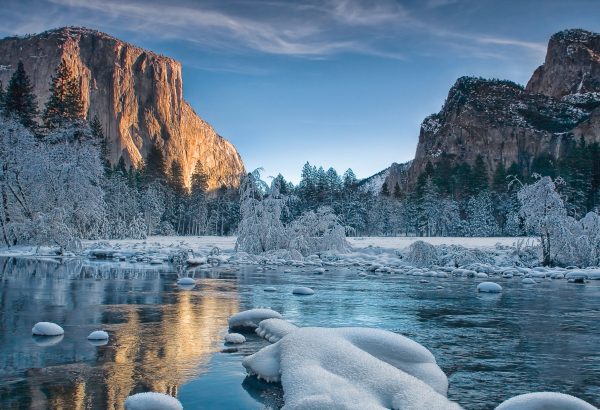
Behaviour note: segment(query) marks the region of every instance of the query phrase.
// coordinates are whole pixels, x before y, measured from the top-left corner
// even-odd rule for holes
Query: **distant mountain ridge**
[[[473,165],[478,156],[482,157],[490,176],[501,165],[508,169],[513,164],[525,173],[529,171],[535,158],[544,154],[559,159],[568,148],[582,138],[588,143],[600,142],[600,34],[578,29],[571,29],[554,34],[550,39],[544,64],[535,70],[526,87],[508,81],[466,77],[459,78],[450,90],[447,98],[439,113],[428,116],[422,123],[415,158],[407,169],[402,168],[390,169],[385,183],[391,193],[395,184],[400,181],[402,191],[411,191],[429,162],[434,165],[443,158],[454,163],[467,163]]]
[[[84,107],[89,120],[97,115],[109,142],[109,158],[112,164],[116,164],[122,156],[127,164],[137,167],[142,165],[153,144],[162,149],[168,170],[175,160],[182,165],[184,181],[188,184],[197,162],[201,162],[204,170],[208,176],[208,189],[215,189],[222,186],[233,187],[238,185],[240,176],[245,172],[242,159],[232,144],[221,136],[206,122],[200,118],[183,98],[183,82],[181,74],[181,64],[175,60],[135,46],[98,31],[76,27],[65,27],[30,36],[10,37],[0,40],[0,81],[6,85],[20,60],[31,80],[41,108],[49,97],[49,84],[56,68],[62,60],[66,61],[72,72],[80,78]]]

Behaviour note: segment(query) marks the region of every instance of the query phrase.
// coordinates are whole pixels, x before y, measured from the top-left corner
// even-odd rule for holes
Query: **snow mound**
[[[44,336],[56,336],[63,335],[64,331],[62,327],[54,323],[50,322],[37,322],[32,329],[33,335]]]
[[[109,339],[109,336],[107,332],[106,331],[98,330],[90,333],[87,338],[89,340],[105,340]]]
[[[502,292],[502,288],[499,284],[492,282],[483,282],[479,284],[478,283],[477,290],[478,292],[497,293]]]
[[[267,319],[260,322],[258,328],[255,330],[256,334],[272,343],[275,343],[288,334],[298,329],[298,327],[292,324],[285,320],[281,319]]]
[[[292,293],[296,295],[312,295],[315,293],[314,290],[308,287],[297,287],[293,289]]]
[[[240,312],[231,316],[228,321],[229,328],[253,328],[251,329],[257,328],[260,322],[266,319],[275,318],[282,319],[282,315],[277,312],[270,309],[258,308],[260,309],[252,309]]]
[[[307,327],[294,330],[275,343],[244,359],[243,364],[248,372],[268,381],[281,381],[285,397],[285,409],[323,409],[328,408],[393,409],[461,409],[458,405],[449,401],[446,397],[448,384],[446,376],[437,365],[433,356],[425,347],[403,336],[385,330],[362,328],[317,328]]]
[[[182,278],[178,279],[177,284],[186,286],[193,285],[195,284],[195,280],[193,278],[187,277]]]
[[[125,402],[125,410],[183,410],[183,407],[177,399],[171,396],[165,394],[153,392],[146,392],[140,393],[128,397]]]
[[[264,287],[264,292],[276,292],[276,288],[274,287],[266,287],[265,289]]]
[[[242,344],[246,342],[246,338],[242,335],[238,333],[230,333],[225,336],[225,342],[227,343],[238,344]]]
[[[495,410],[598,410],[596,407],[576,397],[564,394],[551,392],[535,392],[516,396],[500,404]]]
[[[523,278],[522,281],[523,284],[536,284],[536,281],[534,279],[530,278]]]

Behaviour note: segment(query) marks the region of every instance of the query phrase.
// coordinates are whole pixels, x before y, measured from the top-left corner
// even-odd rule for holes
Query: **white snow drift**
[[[33,335],[44,336],[56,336],[63,335],[64,331],[62,327],[54,323],[50,322],[37,322],[32,329]]]
[[[177,399],[171,396],[165,394],[154,392],[146,392],[142,393],[138,393],[128,397],[125,402],[125,410],[183,410],[183,407]]]
[[[564,394],[551,392],[537,392],[516,396],[504,402],[497,407],[496,410],[598,410],[596,407],[576,397]]]
[[[239,328],[257,328],[260,322],[266,319],[275,318],[282,319],[282,315],[277,312],[270,309],[260,308],[256,309],[253,309],[240,312],[230,317],[228,321],[229,327],[230,329]]]
[[[243,364],[249,373],[271,382],[281,381],[285,396],[285,409],[356,408],[381,409],[387,408],[434,409],[459,409],[460,407],[446,398],[448,384],[446,376],[437,365],[432,354],[421,345],[405,337],[383,330],[363,328],[298,328],[282,320],[271,319],[260,324],[256,332],[260,335],[277,342],[244,359]]]

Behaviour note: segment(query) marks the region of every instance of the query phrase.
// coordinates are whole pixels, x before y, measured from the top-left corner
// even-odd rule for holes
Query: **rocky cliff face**
[[[568,30],[554,35],[550,40],[545,64],[536,70],[526,88],[508,81],[490,80],[467,77],[459,78],[451,89],[441,111],[426,118],[422,123],[415,158],[407,173],[404,188],[411,189],[429,161],[434,165],[443,154],[457,163],[464,162],[473,164],[478,155],[482,156],[491,175],[501,163],[507,168],[514,163],[527,172],[536,156],[546,154],[558,158],[563,154],[568,146],[582,137],[589,142],[600,142],[600,35],[578,30]],[[390,172],[388,178],[388,186],[398,180],[402,181],[403,175]]]
[[[562,31],[553,35],[550,39],[544,64],[536,69],[526,88],[527,92],[538,93],[558,98],[571,94],[592,92],[600,90],[600,34],[578,29]]]
[[[153,144],[162,149],[168,166],[174,161],[180,161],[185,179],[188,183],[197,161],[201,162],[209,177],[209,190],[223,185],[236,186],[244,168],[241,158],[232,144],[217,134],[211,126],[200,118],[183,98],[182,89],[181,64],[173,59],[150,52],[96,31],[79,28],[61,28],[33,36],[8,38],[0,40],[0,79],[5,85],[21,59],[31,80],[41,108],[49,97],[48,89],[51,78],[61,60],[65,60],[73,71],[81,80],[82,95],[88,118],[98,115],[109,142],[110,160],[114,164],[123,156],[128,165],[140,167]]]

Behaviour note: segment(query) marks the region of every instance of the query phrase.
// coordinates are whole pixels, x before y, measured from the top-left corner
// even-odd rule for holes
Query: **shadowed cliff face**
[[[545,64],[536,70],[526,88],[508,81],[490,80],[466,77],[459,78],[451,89],[441,111],[426,118],[422,123],[415,158],[406,174],[391,171],[387,179],[390,185],[397,181],[406,180],[403,188],[411,190],[428,162],[435,164],[444,153],[457,163],[466,162],[472,165],[479,154],[484,158],[490,177],[501,163],[507,168],[516,163],[522,170],[528,170],[536,156],[547,154],[557,158],[563,154],[568,146],[582,137],[588,142],[600,142],[600,35],[580,30],[567,30],[551,36]]]
[[[569,94],[583,93],[600,91],[600,34],[590,32],[583,30],[576,29],[562,31],[553,35],[550,39],[544,64],[536,69],[527,85],[526,90],[533,93],[538,93],[559,98]]]
[[[181,64],[174,60],[136,47],[97,31],[77,28],[63,28],[24,38],[7,38],[0,41],[0,80],[6,85],[19,61],[23,61],[26,70],[31,79],[41,109],[49,97],[48,88],[55,69],[63,58],[68,63],[71,69],[81,80],[82,95],[88,118],[98,115],[109,142],[110,161],[115,165],[122,155],[128,165],[141,166],[153,143],[162,149],[169,168],[172,161],[178,161],[182,164],[185,179],[188,184],[197,161],[201,162],[209,177],[209,189],[215,189],[222,185],[237,186],[240,175],[245,172],[242,160],[233,145],[217,134],[211,126],[200,118],[182,97]]]

